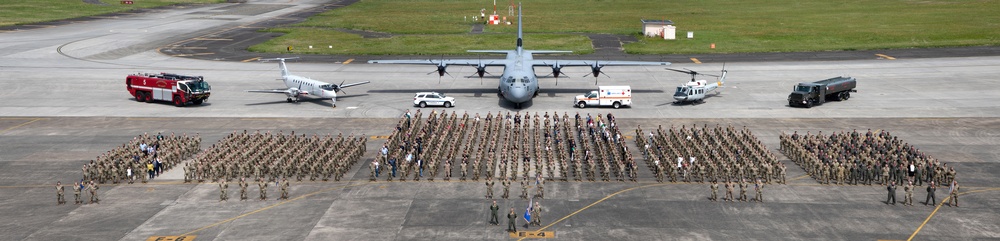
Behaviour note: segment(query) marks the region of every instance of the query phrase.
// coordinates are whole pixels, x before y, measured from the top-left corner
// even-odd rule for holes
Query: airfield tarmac
[[[212,33],[331,4],[326,1],[254,1],[248,6],[225,4],[182,7],[32,30],[0,32],[0,122],[0,213],[0,240],[143,240],[155,236],[195,235],[197,240],[387,240],[510,239],[500,226],[487,226],[488,211],[482,182],[368,182],[366,166],[356,165],[353,178],[339,182],[293,182],[290,201],[217,202],[217,184],[181,184],[176,171],[149,184],[102,185],[100,205],[54,205],[52,186],[55,181],[71,182],[80,175],[80,165],[144,132],[201,133],[204,149],[234,130],[294,130],[298,133],[353,133],[373,136],[386,135],[406,108],[413,110],[411,95],[419,91],[441,91],[458,98],[458,105],[448,111],[477,113],[518,111],[495,96],[495,79],[439,78],[426,74],[433,66],[371,65],[347,56],[332,61],[288,63],[292,73],[334,83],[368,81],[373,83],[349,88],[332,109],[328,99],[286,104],[282,95],[246,93],[242,90],[282,88],[275,63],[202,60],[164,54],[156,50],[195,38],[212,42]],[[640,169],[640,183],[547,182],[542,226],[562,240],[624,240],[703,239],[765,240],[796,239],[843,240],[909,239],[938,240],[1000,239],[1000,210],[997,205],[1000,133],[1000,56],[886,59],[874,57],[842,61],[763,61],[726,63],[729,77],[722,93],[696,105],[672,105],[670,97],[675,86],[687,81],[688,76],[654,67],[608,67],[603,70],[612,78],[598,77],[598,85],[632,85],[636,106],[617,110],[605,108],[576,109],[571,106],[572,97],[596,88],[593,78],[582,78],[589,68],[563,69],[572,78],[542,79],[542,93],[520,112],[615,113],[625,133],[637,126],[711,124],[747,126],[782,159],[776,150],[778,133],[794,131],[887,130],[924,151],[957,167],[963,185],[962,208],[902,207],[882,204],[886,192],[879,186],[817,186],[788,160],[790,185],[767,186],[764,204],[709,203],[707,184],[656,184],[648,169]],[[126,74],[137,72],[166,72],[205,76],[213,88],[213,96],[202,106],[178,108],[166,103],[138,103],[128,95],[122,83]],[[847,74],[859,80],[858,91],[850,100],[808,109],[787,108],[785,98],[794,84]],[[722,69],[722,62],[693,63],[678,55],[670,68],[690,68],[707,74]],[[523,212],[526,200],[500,201],[500,205]],[[367,162],[384,140],[375,137],[369,140]],[[470,75],[474,68],[453,66],[447,70],[456,76]],[[914,196],[920,202],[925,194],[919,187]],[[542,76],[550,69],[542,67],[537,70]],[[939,188],[938,202],[946,196]]]

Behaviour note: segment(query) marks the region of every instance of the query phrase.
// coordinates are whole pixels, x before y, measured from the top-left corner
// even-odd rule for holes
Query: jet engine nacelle
[[[476,67],[476,73],[477,75],[482,78],[486,73],[486,66],[482,64],[481,64]]]
[[[436,72],[438,72],[440,78],[441,77],[442,77],[448,72],[446,71],[447,65],[443,63],[442,63],[438,65],[437,64],[437,68]]]
[[[591,74],[595,77],[597,77],[601,74],[599,73],[603,73],[601,70],[601,69],[603,66],[595,64],[591,66],[592,71]]]

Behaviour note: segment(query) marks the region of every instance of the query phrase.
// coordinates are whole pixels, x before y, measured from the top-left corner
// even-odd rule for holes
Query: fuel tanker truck
[[[809,108],[815,105],[819,105],[831,100],[841,101],[848,100],[851,92],[856,92],[856,79],[851,77],[836,77],[814,82],[807,82],[799,83],[793,88],[793,92],[788,97],[788,102],[791,107],[801,106]]]

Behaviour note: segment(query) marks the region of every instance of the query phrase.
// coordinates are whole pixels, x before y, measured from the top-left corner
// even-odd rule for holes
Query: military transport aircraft
[[[683,85],[678,86],[673,97],[678,104],[694,102],[702,102],[707,96],[707,92],[715,91],[718,95],[718,88],[722,87],[725,82],[725,79],[727,72],[724,67],[720,75],[703,74],[689,69],[682,70],[667,68],[665,69],[669,70],[684,73],[691,75],[691,80]],[[697,80],[695,79],[697,75],[711,76],[720,78],[716,81],[710,83],[706,80]]]
[[[281,93],[287,96],[287,102],[298,102],[300,97],[310,95],[325,99],[330,98],[334,107],[336,107],[336,102],[337,92],[343,92],[342,88],[371,83],[368,81],[346,84],[342,82],[340,85],[328,83],[290,74],[285,64],[285,60],[295,58],[276,58],[272,59],[265,59],[259,60],[264,62],[271,61],[279,61],[279,68],[281,72],[281,79],[288,89],[256,90],[247,90],[247,92],[266,93]]]
[[[521,8],[519,4],[518,9],[518,28],[516,44],[516,50],[467,50],[467,52],[476,53],[506,54],[506,59],[472,59],[408,60],[372,60],[368,63],[385,64],[413,64],[436,65],[439,77],[448,74],[446,70],[448,65],[476,66],[478,76],[483,78],[487,66],[505,66],[498,84],[498,95],[515,104],[516,108],[521,108],[521,104],[529,101],[539,93],[538,77],[534,71],[534,66],[548,66],[552,68],[551,76],[558,78],[562,73],[561,68],[568,66],[589,66],[592,72],[584,76],[592,75],[596,78],[602,73],[601,68],[607,66],[670,65],[666,62],[624,61],[554,60],[543,60],[533,59],[532,54],[548,54],[571,53],[573,51],[547,50],[523,50],[523,38]]]

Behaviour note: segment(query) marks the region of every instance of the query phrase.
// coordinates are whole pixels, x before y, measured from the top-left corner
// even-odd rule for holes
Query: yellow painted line
[[[247,59],[240,61],[243,62],[245,62],[243,63],[254,61],[259,59],[262,57],[255,57],[253,58]]]
[[[694,57],[690,58],[690,60],[697,64],[700,64],[703,63],[696,58],[692,58]]]
[[[321,190],[314,192],[290,199],[281,202],[259,209],[231,218],[218,222],[197,229],[180,235],[183,236],[189,236],[193,234],[204,230],[210,228],[233,221],[247,216],[267,210],[278,206],[299,200],[315,195],[326,192],[350,187],[366,185],[372,184],[366,181],[358,184],[354,184],[337,187]]]
[[[232,39],[213,38],[195,38],[192,40],[207,41],[232,41]]]
[[[951,197],[950,193],[945,195],[947,196],[939,202],[936,206],[934,210],[913,233],[906,241],[911,241],[920,231],[944,204],[949,201]],[[959,193],[960,196],[963,195],[981,192],[992,191],[996,191],[1000,190],[1000,188],[988,188],[990,189],[976,190]]]
[[[876,56],[886,59],[891,60],[895,60],[896,58],[883,54],[875,54]]]
[[[211,55],[216,53],[195,53],[193,54],[184,54],[170,55],[173,57],[181,57],[190,56],[207,55]]]
[[[1,134],[8,131],[24,126],[43,119],[44,118],[35,118],[31,120],[21,124],[11,127],[8,128],[1,131],[0,130],[0,134]]]
[[[384,136],[372,136],[369,138],[374,139],[387,139],[391,136],[386,136],[382,135]]]
[[[809,177],[809,175],[807,174],[806,174],[793,178],[786,180],[786,182],[789,181],[793,181],[807,177]]]
[[[343,62],[342,64],[346,65],[350,63],[355,59],[352,58],[350,59],[349,59]]]
[[[907,241],[911,241],[927,223],[936,213],[944,203],[948,201],[950,199],[950,195],[948,195],[948,196],[938,203],[933,211],[911,235],[907,240]]]
[[[664,183],[662,184],[653,184],[635,187],[630,188],[619,191],[609,195],[586,206],[547,225],[537,230],[533,231],[528,232],[539,232],[544,230],[579,213],[610,198],[623,193],[637,189],[649,187],[662,186],[667,184]],[[525,238],[520,238],[519,241],[523,240]]]

